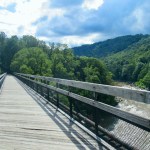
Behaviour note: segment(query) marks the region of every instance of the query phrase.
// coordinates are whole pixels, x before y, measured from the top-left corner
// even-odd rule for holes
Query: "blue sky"
[[[83,44],[89,44],[94,42],[101,41],[106,39],[124,35],[133,34],[140,34],[138,33],[146,34],[150,34],[150,0],[0,0],[0,31],[3,31],[9,36],[17,34],[19,36],[29,34],[35,36],[39,39],[49,42],[59,42],[67,44],[70,46],[75,46]]]

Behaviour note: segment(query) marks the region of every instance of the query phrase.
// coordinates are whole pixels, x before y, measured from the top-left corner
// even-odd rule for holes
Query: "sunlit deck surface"
[[[37,150],[74,150],[74,149],[78,150],[93,149],[91,150],[100,149],[106,149],[102,145],[98,144],[96,140],[95,140],[76,125],[70,121],[67,117],[52,107],[49,106],[49,110],[43,105],[45,104],[40,103],[40,98],[32,98],[35,97],[30,95],[15,78],[11,76],[7,76],[4,82],[1,93],[0,98],[0,150],[30,150],[28,149]]]

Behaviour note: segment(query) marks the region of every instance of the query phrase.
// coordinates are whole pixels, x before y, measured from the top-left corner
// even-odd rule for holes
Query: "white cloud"
[[[1,0],[0,2],[0,6],[3,7],[7,7],[9,4],[14,3],[18,0]]]
[[[83,8],[89,9],[93,9],[97,10],[104,2],[104,0],[84,0],[84,3],[82,5]]]
[[[8,10],[4,9],[0,9],[0,31],[5,31],[8,36],[15,35],[15,34],[20,36],[25,34],[34,35],[35,35],[38,25],[33,25],[33,23],[37,21],[40,18],[46,15],[50,19],[56,16],[60,16],[63,15],[64,11],[65,10],[54,8],[56,9],[50,8],[48,7],[49,1],[49,0],[8,0],[0,0],[0,6],[2,7],[6,7],[11,4],[14,3],[16,3],[16,11],[14,12],[13,13]]]
[[[71,47],[75,46],[78,46],[86,43],[87,44],[91,44],[97,41],[99,41],[104,40],[108,38],[106,35],[99,33],[92,33],[94,34],[90,34],[82,37],[80,36],[68,36],[62,37],[59,41],[59,42],[65,44],[69,44],[67,45]]]
[[[148,6],[150,5],[143,5],[139,7],[134,10],[133,11],[132,13],[123,20],[124,25],[130,28],[127,29],[132,33],[145,33],[147,32],[147,28],[149,28],[149,24],[150,22],[149,20],[150,16],[150,12],[146,10],[150,9],[149,8]]]
[[[34,35],[36,30],[36,27],[32,26],[32,23],[42,16],[43,15],[42,6],[48,0],[38,0],[38,3],[37,0],[29,0],[31,1],[25,0],[19,0],[21,1],[15,0],[1,0],[0,2],[0,6],[6,7],[10,4],[12,3],[16,3],[16,12],[13,13],[7,10],[1,9],[0,12],[0,30],[6,32],[6,34],[10,35],[15,34],[19,35],[20,34],[29,34]],[[21,25],[22,26],[24,30],[23,29],[22,33],[19,33],[18,29]]]
[[[143,10],[139,9],[137,9],[133,12],[132,17],[134,18],[135,22],[133,23],[132,30],[136,30],[139,31],[144,28],[144,23],[143,18],[144,20],[144,14]]]
[[[53,8],[50,4],[51,0],[0,0],[0,31],[4,31],[8,36],[15,35],[21,36],[25,34],[33,35],[33,36],[37,35],[39,39],[54,42],[59,42],[66,43],[71,46],[73,45],[90,44],[94,42],[106,39],[117,35],[139,33],[146,33],[149,31],[150,17],[149,5],[150,6],[149,0],[143,0],[142,4],[139,5],[138,2],[131,3],[132,5],[129,2],[122,2],[118,0],[106,0],[108,1],[100,0],[84,0],[81,5],[77,5],[69,4],[69,8],[68,6],[65,7],[66,4],[62,3],[62,7],[55,7]],[[16,2],[15,11],[9,11],[10,4],[12,4]],[[102,11],[94,11],[102,8],[99,7],[103,7]],[[107,33],[111,35],[109,36],[103,35]],[[124,6],[124,4],[126,9],[121,10]],[[120,9],[116,8],[121,5]],[[129,6],[132,6],[131,9]],[[110,12],[107,10],[110,9]],[[129,3],[128,5],[125,3]]]

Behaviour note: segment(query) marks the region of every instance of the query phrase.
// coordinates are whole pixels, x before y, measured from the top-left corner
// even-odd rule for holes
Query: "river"
[[[145,118],[149,118],[150,120],[150,104],[147,104],[131,100],[121,99],[121,101],[118,105],[117,107],[121,109],[137,115],[141,116]],[[138,88],[133,86],[127,85],[123,85],[125,86],[121,86],[125,88],[136,89],[140,89]]]
[[[111,133],[115,134],[115,136],[116,136],[130,145],[135,147],[135,149],[144,150],[150,150],[150,133],[132,125],[123,121],[119,119],[119,120],[114,123],[109,129]],[[150,104],[146,104],[130,100],[125,100],[127,99],[118,98],[121,100],[118,105],[119,106],[116,106],[122,110],[129,112],[142,117],[150,119]],[[132,87],[129,85],[122,86],[126,88],[137,89],[136,87]]]

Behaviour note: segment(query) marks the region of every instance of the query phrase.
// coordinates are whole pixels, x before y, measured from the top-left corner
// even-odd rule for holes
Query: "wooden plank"
[[[114,148],[107,143],[105,141],[98,137],[93,133],[89,130],[73,119],[71,119],[70,116],[69,116],[64,112],[60,109],[59,109],[55,106],[53,104],[49,103],[49,101],[42,97],[41,96],[40,94],[36,92],[28,86],[24,84],[21,82],[20,82],[25,89],[27,89],[28,92],[31,93],[31,94],[34,99],[39,99],[39,98],[41,99],[37,102],[41,105],[40,106],[42,105],[44,108],[42,109],[45,109],[49,111],[51,115],[52,110],[50,109],[53,108],[55,113],[57,109],[57,113],[60,112],[61,114],[60,116],[59,114],[57,115],[62,117],[60,118],[69,124],[71,123],[72,124],[75,124],[83,130],[84,130],[86,134],[88,133],[90,135],[95,139],[99,141],[99,142],[103,144],[101,145],[105,145],[107,148],[108,149],[114,150]],[[71,121],[70,123],[70,118],[71,120]],[[101,147],[98,148],[101,149]],[[61,115],[63,114],[64,116]],[[74,127],[75,127],[77,126],[73,126]],[[45,106],[46,104],[46,108]],[[71,124],[71,126],[72,128],[72,126]]]
[[[141,130],[140,128],[137,128],[137,127],[132,125],[132,124],[129,124],[130,123],[124,122],[125,121],[119,120],[119,122],[121,121],[121,122],[123,122],[124,124],[120,126],[118,129],[118,123],[114,125],[117,126],[115,128],[117,127],[117,131],[115,131],[115,133],[111,133],[111,131],[109,131],[107,129],[102,128],[101,126],[98,127],[102,128],[102,130],[100,129],[101,132],[103,130],[103,132],[102,133],[105,133],[108,132],[108,134],[110,134],[111,139],[112,137],[115,137],[116,138],[117,137],[117,139],[119,139],[121,141],[120,143],[123,143],[119,145],[124,145],[125,144],[125,145],[130,145],[131,147],[129,148],[128,146],[126,147],[127,149],[135,149],[135,147],[138,149],[141,148],[142,148],[136,145],[137,142],[141,142],[141,144],[140,145],[142,145],[143,148],[145,144],[145,140],[148,144],[149,138],[147,137],[148,134],[150,135],[149,132]],[[43,98],[41,98],[41,101],[39,101],[43,103],[43,106],[45,106],[46,105],[47,107],[51,106],[51,105],[58,110],[62,112],[61,110],[54,106],[55,106],[48,102],[46,99]],[[84,129],[86,132],[93,136],[95,139],[98,139],[98,137],[96,137],[96,135],[93,134],[93,135],[92,134],[88,132],[88,130],[86,128]],[[141,135],[142,134],[142,136],[141,139],[137,139],[137,137],[135,137],[134,132],[138,132],[138,135],[137,136],[139,137],[139,135]],[[80,127],[83,129],[84,127],[83,126],[81,127],[81,124],[76,121],[74,119],[72,119],[74,123],[78,124],[78,126],[80,126]],[[30,87],[26,86],[23,83],[24,86],[27,87],[28,91],[30,91],[30,92],[33,91],[34,94],[34,90],[31,89]],[[35,95],[41,97],[40,94],[37,93]],[[68,116],[68,118],[70,118],[70,116],[67,115],[68,114],[62,113],[65,114],[65,116]],[[134,140],[138,140],[137,142],[134,142],[134,143],[133,142]],[[130,145],[130,143],[133,143],[132,146]],[[116,136],[116,134],[121,136]],[[112,132],[114,132],[114,130],[112,130]],[[122,134],[119,133],[122,132]],[[144,141],[143,141],[143,138],[144,138]],[[109,149],[112,149],[112,148],[109,148]],[[126,138],[124,139],[124,137]],[[127,143],[125,141],[127,141]],[[145,150],[147,150],[146,148]],[[82,118],[84,120],[84,119]],[[122,129],[120,130],[120,129]],[[104,131],[104,130],[106,130]],[[100,140],[101,141],[101,139]],[[117,147],[117,148],[119,148]],[[106,134],[107,135],[107,134]],[[129,136],[128,136],[129,135]],[[132,140],[131,140],[132,139]],[[117,141],[117,140],[116,140]],[[128,144],[127,144],[128,143]],[[133,146],[133,147],[132,146]],[[127,147],[128,147],[128,148]],[[132,148],[131,148],[132,147]],[[143,150],[144,150],[144,149]]]
[[[46,77],[30,75],[22,74],[16,74],[18,75],[26,77],[31,77],[37,79],[42,79],[48,81],[53,81],[60,84],[65,85],[82,89],[92,91],[109,95],[121,97],[126,99],[133,100],[150,104],[150,91],[143,90],[139,90],[131,89],[115,86],[106,85],[100,84],[91,83],[78,81],[71,80],[67,80],[58,78]]]
[[[95,150],[98,149],[106,149],[100,145],[87,134],[75,125],[70,123],[70,121],[59,112],[53,108],[49,108],[49,115],[38,105],[37,101],[34,101],[32,97],[26,92],[12,76],[7,76],[4,82],[3,88],[0,97],[0,149],[6,149],[8,150],[17,149],[21,150],[30,149],[34,150],[41,149],[47,150],[52,149],[56,150],[61,149],[61,150],[84,149],[82,150],[91,149]],[[42,107],[45,108],[45,106]]]

